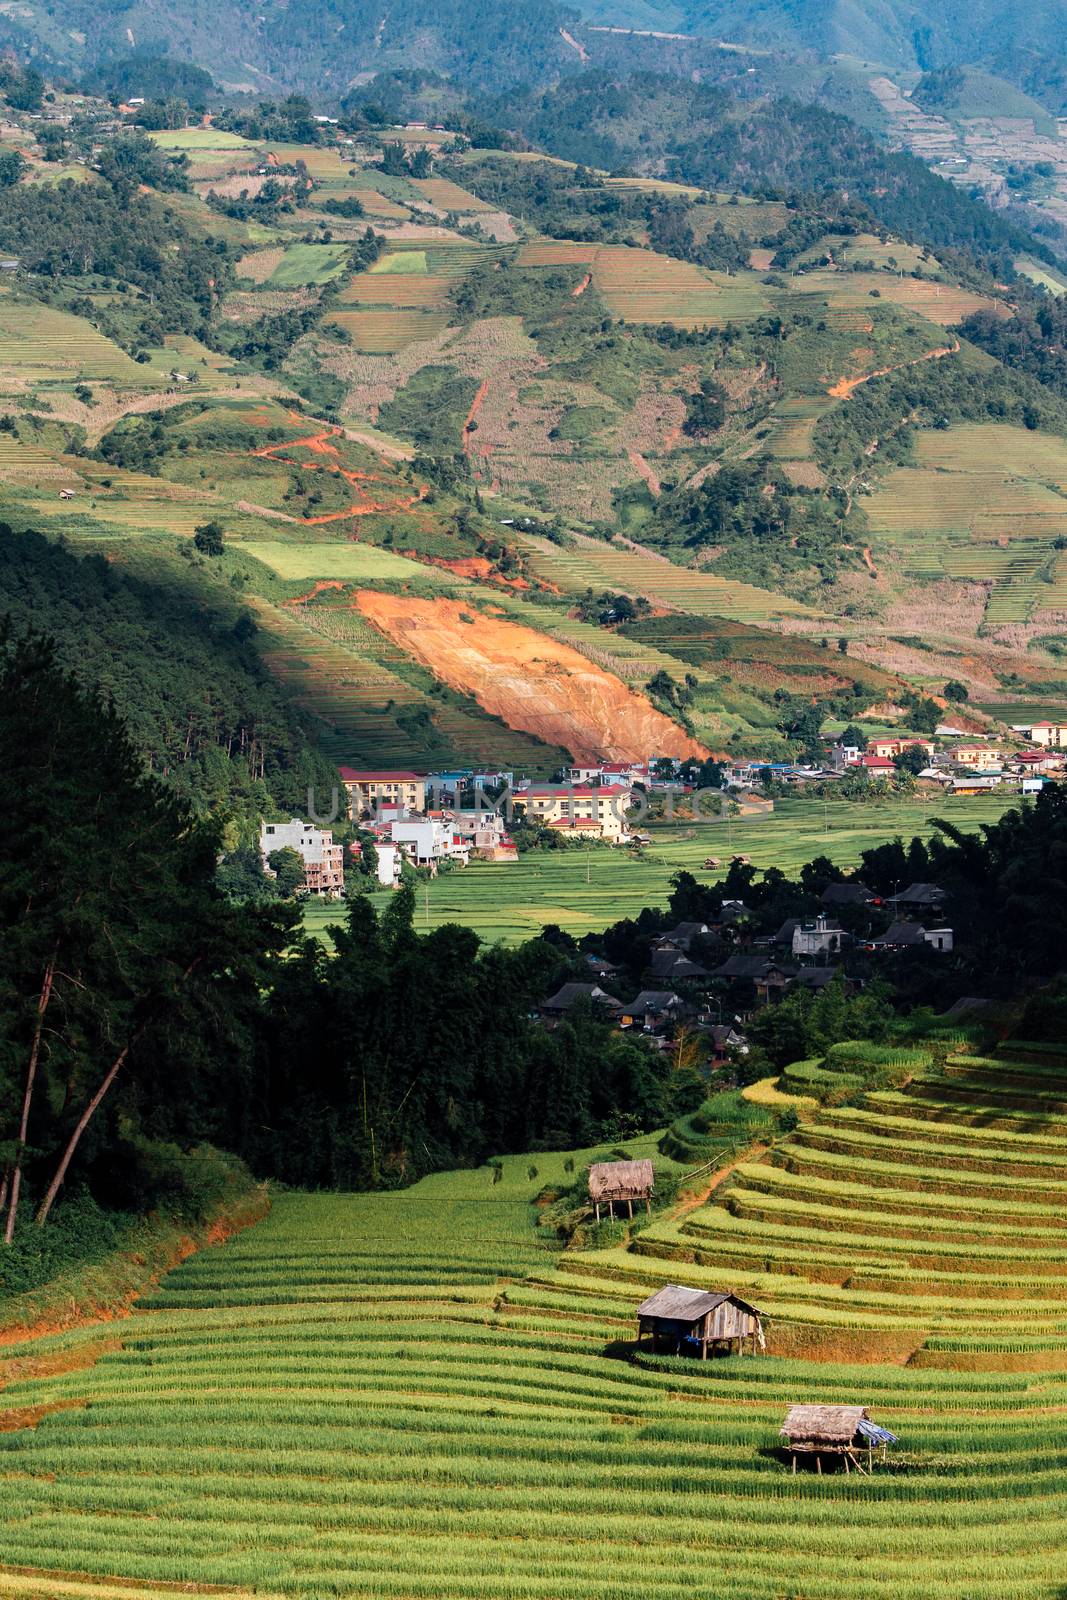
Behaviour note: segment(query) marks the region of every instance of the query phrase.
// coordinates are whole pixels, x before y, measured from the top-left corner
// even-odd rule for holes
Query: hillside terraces
[[[887,1593],[899,1599],[998,1600],[1052,1600],[1059,1591],[1066,1503],[1062,1483],[1067,1377],[943,1370],[973,1360],[972,1345],[949,1333],[930,1343],[941,1370],[748,1357],[698,1363],[631,1353],[639,1283],[713,1275],[671,1256],[635,1255],[589,1252],[558,1270],[533,1231],[528,1200],[605,1150],[505,1158],[500,1167],[438,1175],[397,1194],[278,1197],[266,1223],[185,1263],[126,1321],[21,1346],[7,1364],[0,1500],[6,1535],[1,1595],[78,1593],[88,1600],[122,1600],[135,1589],[220,1585],[239,1595],[368,1595],[424,1600],[510,1600],[551,1595],[573,1600],[683,1600],[710,1590],[735,1600],[779,1600],[784,1593],[847,1600]],[[901,1440],[890,1468],[871,1478],[792,1476],[777,1449],[784,1407],[798,1400],[865,1403]],[[989,1361],[1008,1367],[1024,1345],[1038,1363],[1051,1345],[1017,1300],[1008,1326],[984,1346]],[[791,1193],[786,1168],[759,1162],[737,1180],[755,1196],[757,1178]],[[766,1273],[759,1303],[787,1315],[788,1300]],[[697,1239],[682,1226],[649,1228],[640,1240]],[[809,1315],[816,1286],[797,1277],[797,1316]],[[1038,1224],[1042,1207],[1020,1198],[1010,1214]],[[628,1154],[653,1154],[653,1142],[636,1140]],[[850,1290],[818,1287],[818,1293],[854,1300]],[[864,1329],[867,1359],[880,1336]]]
[[[568,1258],[563,1267],[633,1283],[634,1294],[684,1273],[690,1282],[728,1284],[760,1304],[771,1317],[771,1351],[856,1350],[868,1334],[878,1347],[924,1365],[977,1368],[1005,1364],[1067,1371],[1067,1100],[1062,1059],[1034,1052],[1028,1062],[1007,1050],[1003,1058],[951,1057],[943,1073],[918,1071],[899,1090],[879,1089],[864,1094],[860,1105],[823,1107],[758,1161],[742,1162],[709,1203],[675,1220],[660,1222],[638,1235],[630,1250]],[[850,1094],[857,1080],[846,1075],[802,1070],[783,1079],[789,1088],[826,1090],[835,1075]]]

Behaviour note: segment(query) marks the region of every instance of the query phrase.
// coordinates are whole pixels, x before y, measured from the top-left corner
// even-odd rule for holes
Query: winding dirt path
[[[572,34],[566,29],[562,27],[559,30],[560,35],[566,44],[576,51],[583,63],[587,63],[589,59],[588,53],[582,44],[574,38]]]
[[[357,471],[341,465],[340,455],[334,440],[343,436],[339,430],[327,427],[317,432],[294,439],[264,446],[251,452],[253,457],[283,463],[305,472],[321,470],[341,478],[362,497],[344,509],[298,519],[303,526],[317,526],[376,513],[393,513],[409,511],[425,497],[428,487],[424,484],[412,495],[387,502],[374,499],[364,485],[389,481],[376,474]],[[304,449],[323,459],[313,461],[299,461],[288,452]]]
[[[474,436],[476,420],[489,392],[490,378],[486,377],[481,383],[473,399],[462,428],[463,452],[469,457],[475,453]],[[484,446],[479,454],[488,455],[488,447]]]
[[[940,359],[959,352],[961,343],[956,338],[952,345],[936,348],[908,361],[878,369],[862,376],[852,379],[842,378],[827,390],[828,396],[838,399],[847,399],[860,387],[878,377],[887,375],[927,361]]]

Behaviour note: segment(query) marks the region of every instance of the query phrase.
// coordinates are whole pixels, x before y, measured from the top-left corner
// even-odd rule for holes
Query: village
[[[775,791],[830,793],[845,780],[868,785],[912,780],[920,790],[951,798],[1001,791],[1031,797],[1067,776],[1067,724],[1039,721],[1013,727],[1011,744],[967,736],[950,727],[939,728],[936,739],[913,735],[873,737],[862,744],[843,737],[825,748],[823,762],[805,764],[754,760],[696,763],[655,756],[644,761],[581,763],[565,768],[547,783],[503,771],[447,770],[425,772],[340,768],[348,821],[373,845],[377,885],[388,890],[400,884],[404,863],[428,875],[477,860],[508,864],[519,859],[515,828],[549,831],[558,841],[640,848],[652,838],[640,823],[681,815],[696,823],[721,820],[725,816],[762,816],[773,812]],[[276,849],[291,848],[301,856],[306,872],[302,892],[329,897],[343,897],[346,850],[325,827],[296,819],[262,824],[259,847],[264,860]],[[347,845],[347,860],[361,859],[365,848],[358,838]],[[706,865],[717,868],[722,862],[712,855]]]
[[[721,1071],[745,1082],[749,1026],[764,1010],[798,994],[814,998],[836,984],[844,998],[860,995],[875,980],[904,965],[922,973],[951,955],[957,944],[950,897],[939,883],[908,877],[902,867],[889,885],[832,869],[783,915],[780,902],[750,893],[756,874],[747,854],[707,855],[702,866],[723,880],[706,888],[691,878],[701,911],[672,919],[662,912],[620,952],[600,935],[558,936],[569,959],[564,981],[542,997],[533,1020],[549,1031],[590,1013],[648,1049],[691,1058],[705,1076]],[[632,820],[671,803],[681,808],[709,795],[720,805],[752,819],[774,812],[753,765],[738,763],[722,768],[723,789],[697,791],[700,774],[660,761],[572,765],[551,784],[517,778],[514,773],[341,770],[352,837],[343,843],[328,829],[298,819],[261,825],[260,847],[266,873],[278,850],[288,848],[303,861],[303,895],[340,900],[354,865],[360,868],[359,887],[381,893],[480,861],[504,865],[519,859],[518,839],[534,828],[556,839],[640,852],[654,837]],[[1062,774],[1067,754],[1067,726],[1036,724],[1025,730],[1034,748],[1015,753],[969,740],[943,751],[928,740],[873,739],[871,753],[838,743],[819,774],[856,773],[875,781],[905,753],[915,752],[937,793],[971,792],[974,784],[998,785],[1029,796]]]

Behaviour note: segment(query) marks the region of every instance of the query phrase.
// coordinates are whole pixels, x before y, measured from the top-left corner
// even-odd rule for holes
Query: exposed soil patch
[[[574,649],[523,625],[472,614],[462,602],[447,599],[427,600],[363,590],[356,594],[357,608],[378,629],[453,688],[474,697],[483,709],[512,726],[567,749],[576,761],[644,759],[651,752],[678,757],[705,756],[706,750],[640,695]]]
[[[951,345],[930,350],[913,360],[873,371],[855,378],[842,378],[827,390],[828,394],[833,398],[848,399],[856,389],[877,377],[884,376],[922,362],[939,359],[960,352],[960,343],[957,338]]]
[[[253,457],[284,463],[305,472],[325,471],[339,477],[353,489],[358,498],[343,509],[300,519],[303,526],[316,526],[377,513],[395,513],[409,511],[425,497],[427,486],[422,484],[414,494],[385,501],[375,499],[367,485],[391,481],[379,475],[358,471],[343,467],[335,439],[343,436],[336,430],[325,428],[313,434],[296,439],[266,446],[252,452]],[[294,458],[291,452],[305,450],[318,459],[307,461]]]

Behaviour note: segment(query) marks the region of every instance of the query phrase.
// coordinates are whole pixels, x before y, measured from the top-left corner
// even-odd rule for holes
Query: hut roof
[[[729,1292],[711,1292],[678,1285],[666,1285],[643,1302],[637,1309],[637,1316],[692,1324],[726,1301],[732,1301],[754,1315],[759,1315],[756,1308]]]
[[[779,1432],[791,1441],[820,1442],[847,1444],[853,1440],[861,1422],[869,1420],[869,1408],[857,1405],[835,1405],[801,1404],[791,1406]]]
[[[654,1170],[652,1161],[647,1159],[592,1164],[588,1184],[590,1198],[595,1202],[610,1197],[621,1198],[644,1196],[654,1188]]]

